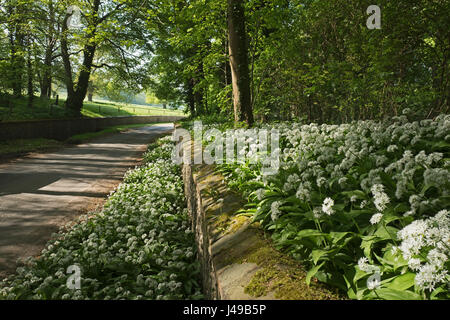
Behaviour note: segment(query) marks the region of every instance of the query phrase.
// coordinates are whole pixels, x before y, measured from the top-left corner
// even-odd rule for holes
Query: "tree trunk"
[[[33,72],[31,54],[32,54],[31,45],[31,41],[29,41],[28,46],[27,65],[27,77],[28,83],[27,81],[28,107],[32,108],[33,104],[34,93],[33,86]]]
[[[23,21],[16,21],[24,12],[23,6],[18,4],[14,7],[10,2],[6,8],[9,16],[8,29],[8,33],[10,45],[10,57],[9,83],[11,90],[12,88],[14,98],[22,96],[24,67],[26,63],[23,55],[25,51],[24,48],[24,35],[22,31],[22,25]]]
[[[53,1],[49,1],[49,22],[47,38],[45,52],[43,73],[40,96],[42,98],[51,98],[52,69],[53,57],[53,53],[55,45],[55,14],[53,5]]]
[[[242,0],[228,0],[228,32],[229,48],[230,64],[232,76],[233,98],[235,121],[245,121],[250,127],[254,121],[251,100],[248,53],[248,46],[246,34],[245,19],[245,15]]]
[[[203,105],[203,94],[201,89],[197,88],[195,89],[194,90],[194,95],[193,93],[194,98],[196,113],[197,115],[201,115],[204,114]],[[199,80],[195,79],[194,79],[194,89],[197,85]]]
[[[88,101],[91,102],[93,101],[93,96],[95,92],[95,89],[94,84],[92,80],[90,80],[88,84],[88,91],[87,95],[88,97]]]
[[[77,115],[81,115],[81,111],[83,106],[83,102],[86,97],[88,90],[90,77],[92,70],[93,61],[96,50],[96,44],[94,40],[99,19],[98,18],[98,13],[100,5],[100,0],[94,0],[93,5],[93,21],[90,26],[91,30],[86,40],[86,43],[83,49],[84,56],[82,66],[78,75],[76,90],[74,87],[72,76],[72,69],[71,67],[67,41],[67,21],[71,14],[66,14],[63,25],[63,34],[61,38],[61,50],[66,76],[67,98],[66,103],[67,107],[73,110]]]
[[[190,110],[191,116],[191,117],[195,117],[196,113],[195,106],[194,87],[194,79],[190,79],[187,84],[187,102]]]
[[[70,19],[70,14],[66,14],[62,24],[61,41],[60,39],[61,51],[61,55],[63,62],[65,79],[65,83],[67,91],[67,95],[66,106],[70,107],[74,98],[74,85],[73,80],[72,69],[69,52],[68,45],[67,37],[68,29],[67,24],[69,17]]]
[[[49,98],[51,95],[51,84],[52,62],[52,54],[53,48],[49,46],[46,49],[44,61],[43,74],[41,89],[40,96],[42,98]]]

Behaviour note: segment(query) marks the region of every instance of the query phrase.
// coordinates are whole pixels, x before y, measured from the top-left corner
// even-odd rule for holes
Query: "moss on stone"
[[[229,225],[230,217],[229,213],[223,213],[215,217],[214,226],[214,231],[218,233],[224,233],[227,229]]]
[[[249,218],[244,216],[232,216],[228,221],[228,225],[225,234],[234,233],[237,231],[244,225],[248,222],[249,222]]]
[[[244,292],[254,297],[261,297],[273,292],[276,299],[285,300],[339,300],[344,298],[340,294],[324,285],[314,281],[308,286],[305,281],[306,276],[306,272],[299,262],[275,249],[268,240],[262,239],[259,244],[259,248],[253,250],[238,262],[243,263],[248,262],[257,264],[261,269],[256,272],[249,284],[245,287]]]

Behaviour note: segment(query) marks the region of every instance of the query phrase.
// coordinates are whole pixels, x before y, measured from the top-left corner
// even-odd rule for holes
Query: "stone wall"
[[[192,229],[194,230],[198,249],[198,255],[201,265],[203,292],[209,300],[216,300],[220,298],[217,286],[217,281],[215,268],[212,259],[210,233],[208,229],[208,225],[204,222],[205,218],[200,191],[194,179],[193,170],[193,166],[189,165],[183,165],[183,178],[185,186],[185,193],[187,201],[188,210],[192,221]]]
[[[253,253],[264,245],[260,235],[260,230],[250,224],[250,219],[235,214],[243,207],[245,202],[239,196],[228,189],[224,183],[223,176],[215,172],[212,166],[199,166],[183,165],[183,176],[189,212],[192,220],[192,226],[195,233],[202,273],[203,291],[207,299],[214,300],[241,300],[274,299],[273,293],[265,294],[257,297],[246,294],[245,289],[257,272],[261,272],[262,268],[258,264],[245,261],[246,256]]]
[[[40,120],[13,122],[0,123],[0,141],[19,139],[25,139],[44,138],[58,140],[62,141],[74,135],[91,132],[99,131],[111,126],[152,123],[170,123],[178,121],[184,118],[179,116],[129,116],[125,117],[92,118],[70,119]]]

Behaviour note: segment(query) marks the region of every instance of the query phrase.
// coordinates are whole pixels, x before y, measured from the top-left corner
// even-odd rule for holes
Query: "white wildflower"
[[[369,280],[368,280],[367,284],[367,288],[370,290],[372,290],[376,289],[381,286],[380,278],[379,280],[378,278],[374,278]]]
[[[272,221],[276,221],[280,217],[281,213],[280,209],[281,203],[280,201],[276,201],[271,204],[271,215]]]
[[[380,213],[376,213],[378,214],[375,214],[371,217],[370,222],[372,225],[377,224],[380,222],[383,216],[384,215]]]
[[[256,193],[257,198],[260,202],[262,200],[265,194],[265,189],[261,188],[257,190]]]
[[[417,258],[413,258],[408,261],[408,266],[411,270],[415,271],[419,270],[419,269],[421,265],[421,260]]]
[[[372,193],[374,196],[374,203],[376,207],[380,212],[384,211],[387,207],[387,205],[390,201],[390,200],[387,194],[383,192],[384,188],[383,185],[379,184],[374,184],[371,189]]]
[[[362,209],[366,207],[368,203],[368,201],[367,200],[363,200],[360,205],[361,210]]]
[[[361,257],[358,261],[358,266],[360,270],[366,273],[370,273],[379,272],[380,270],[378,266],[375,266],[368,263],[368,259],[365,257]]]
[[[322,211],[326,214],[330,216],[330,215],[334,214],[335,211],[333,209],[334,204],[334,200],[328,197],[323,202],[322,207]]]

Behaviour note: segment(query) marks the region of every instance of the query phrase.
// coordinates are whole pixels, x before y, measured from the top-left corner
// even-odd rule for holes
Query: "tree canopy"
[[[345,122],[361,119],[375,119],[399,114],[405,108],[409,108],[425,118],[448,112],[450,91],[449,75],[450,59],[450,2],[445,0],[377,1],[381,15],[380,29],[367,27],[369,1],[343,0],[226,0],[74,0],[0,0],[0,92],[13,96],[29,95],[30,99],[38,92],[42,98],[49,97],[58,82],[67,90],[67,106],[79,113],[85,98],[94,90],[105,93],[119,87],[125,92],[148,92],[158,100],[186,106],[192,116],[221,116],[250,124],[255,121],[305,119],[318,122]]]

